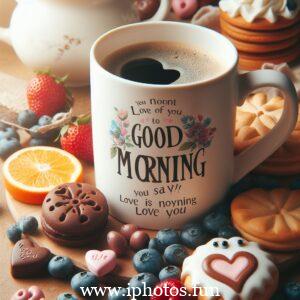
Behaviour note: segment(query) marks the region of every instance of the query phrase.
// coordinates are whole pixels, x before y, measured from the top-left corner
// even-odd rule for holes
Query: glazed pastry
[[[255,0],[221,0],[219,4],[221,11],[221,16],[220,20],[222,33],[228,37],[236,46],[240,55],[240,68],[250,70],[260,68],[264,62],[279,63],[292,61],[299,57],[300,49],[300,4],[298,0],[280,0],[276,1],[268,0],[263,1]]]
[[[247,239],[258,243],[265,248],[269,250],[283,251],[300,250],[300,190],[276,189],[272,190],[254,189],[246,192],[236,197],[233,201],[231,207],[232,220],[234,225],[240,232]]]
[[[45,198],[42,208],[42,216],[41,220],[43,231],[50,239],[62,245],[73,247],[85,245],[94,241],[101,236],[108,220],[108,209],[107,202],[103,194],[93,186],[85,183],[67,183],[59,186],[53,189]]]
[[[192,255],[185,259],[183,265],[181,278],[183,283],[191,294],[195,292],[194,287],[213,287],[218,289],[212,289],[210,295],[202,296],[203,294],[198,296],[198,300],[208,300],[212,299],[219,300],[232,300],[236,299],[251,300],[269,300],[276,289],[278,282],[278,271],[269,254],[260,249],[256,243],[247,241],[239,237],[234,237],[229,239],[217,238],[213,239],[205,245],[198,247]]]
[[[245,101],[243,105],[237,108],[237,112],[235,134],[234,142],[235,144],[235,152],[240,153],[257,142],[271,130],[276,125],[280,118],[282,113],[284,103],[284,99],[280,96],[272,97],[269,100],[265,93],[257,93],[249,96]],[[294,130],[285,143],[256,169],[256,172],[265,174],[282,175],[287,175],[298,174],[300,170],[300,114]]]

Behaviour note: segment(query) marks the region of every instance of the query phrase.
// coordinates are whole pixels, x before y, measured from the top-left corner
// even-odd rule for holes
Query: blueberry
[[[223,227],[218,231],[218,237],[221,237],[227,239],[232,238],[230,237],[240,236],[239,232],[232,226],[231,225],[227,225]]]
[[[150,240],[148,246],[149,249],[154,249],[160,252],[161,253],[163,253],[165,249],[165,247],[157,238],[153,238],[151,239]]]
[[[75,296],[69,293],[64,293],[60,294],[57,298],[57,300],[77,300],[79,299]]]
[[[18,124],[23,127],[29,128],[33,126],[33,125],[37,123],[38,119],[38,118],[34,112],[30,110],[25,110],[21,112],[20,112],[17,119]]]
[[[0,140],[3,139],[14,138],[18,140],[19,140],[19,136],[17,132],[14,128],[8,127],[4,128],[6,129],[0,130]]]
[[[65,279],[69,278],[73,274],[74,268],[73,262],[67,257],[59,256],[54,256],[50,261],[48,265],[48,271],[53,278]]]
[[[198,224],[185,229],[181,232],[181,242],[186,246],[190,248],[195,248],[202,244],[204,244],[207,240],[208,237],[207,232],[200,224]]]
[[[299,300],[300,298],[300,282],[288,282],[284,287],[284,293],[286,297],[286,300]]]
[[[108,296],[108,300],[127,300],[129,299],[128,294],[129,294],[127,289],[126,288],[122,288],[120,289],[115,289],[117,290],[112,289],[109,293]]]
[[[19,220],[18,223],[20,230],[25,234],[27,234],[32,235],[36,233],[38,229],[38,222],[36,218],[32,216],[26,216],[28,217],[24,217]]]
[[[181,266],[184,260],[188,255],[188,254],[184,246],[180,244],[174,244],[167,247],[164,252],[164,256],[167,262],[170,264],[177,266]]]
[[[82,271],[84,272],[80,272],[74,275],[71,280],[71,286],[78,294],[82,295],[82,293],[81,288],[85,288],[98,287],[99,283],[99,278],[90,272]]]
[[[179,279],[180,279],[181,271],[177,266],[176,266],[171,265],[166,267],[160,271],[159,276],[160,281],[161,281],[172,278]]]
[[[151,273],[140,273],[131,278],[128,285],[130,289],[138,288],[142,290],[144,289],[144,286],[149,288],[153,288],[159,281],[159,280],[156,276]]]
[[[280,187],[280,183],[277,180],[270,176],[260,175],[256,175],[253,179],[253,184],[255,188],[269,189],[269,190],[273,189],[278,188]]]
[[[295,11],[297,8],[297,4],[295,0],[287,0],[287,8],[291,11]]]
[[[50,143],[48,139],[38,138],[32,138],[29,143],[30,148],[31,147],[38,146],[45,146],[50,144],[48,143]]]
[[[4,158],[8,158],[7,157],[21,148],[21,145],[18,139],[14,138],[4,138],[0,140],[0,157]]]
[[[289,187],[290,189],[295,190],[300,189],[300,178],[296,178],[290,183]]]
[[[52,121],[52,118],[50,116],[44,115],[40,117],[38,121],[38,125],[43,126],[50,125]]]
[[[6,233],[9,240],[13,243],[15,243],[20,240],[22,236],[22,232],[17,224],[15,224],[11,225],[7,230]]]
[[[144,249],[139,251],[134,255],[133,260],[133,264],[136,270],[141,273],[144,272],[149,273],[158,274],[162,268],[164,264],[163,258],[162,257],[160,253],[156,250],[152,249]]]
[[[180,242],[180,238],[178,232],[172,229],[165,229],[158,231],[158,232],[156,236],[159,241],[166,247],[170,245],[175,244]]]
[[[230,219],[225,214],[220,211],[214,211],[206,216],[204,219],[203,224],[208,231],[213,234],[217,234],[220,229],[225,226],[230,224]]]

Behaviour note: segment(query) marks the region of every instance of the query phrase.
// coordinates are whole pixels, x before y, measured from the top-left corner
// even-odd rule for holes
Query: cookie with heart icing
[[[206,244],[197,248],[192,255],[185,259],[183,265],[181,278],[183,283],[191,294],[195,295],[195,291],[198,291],[198,300],[232,300],[236,299],[251,300],[269,300],[276,289],[278,282],[278,271],[270,255],[259,248],[257,243],[247,241],[239,237],[234,237],[229,239],[217,238],[213,239]]]
[[[231,210],[232,220],[235,226],[246,239],[259,243],[263,247],[270,250],[283,251],[300,250],[300,190],[290,190],[281,188],[281,189],[266,190],[262,189],[253,189],[245,192],[237,196],[233,201],[231,205]]]

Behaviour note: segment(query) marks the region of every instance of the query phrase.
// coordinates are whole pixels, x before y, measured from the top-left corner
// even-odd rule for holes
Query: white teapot
[[[73,86],[85,85],[89,83],[89,51],[94,41],[102,34],[109,30],[119,26],[140,21],[132,0],[16,0],[18,4],[13,13],[9,28],[0,28],[0,40],[10,43],[18,56],[24,64],[35,70],[42,69],[51,69],[55,74],[62,75],[69,74],[69,84]],[[146,21],[156,21],[163,20],[167,15],[170,9],[170,0],[161,0],[159,9],[154,16]]]

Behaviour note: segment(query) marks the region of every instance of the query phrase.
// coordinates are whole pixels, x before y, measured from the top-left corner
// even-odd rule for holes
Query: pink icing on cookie
[[[230,263],[224,260],[218,259],[216,259],[211,262],[211,266],[214,270],[220,274],[229,278],[234,281],[237,281],[240,276],[248,266],[249,262],[247,258],[245,257],[239,257],[232,263]]]

